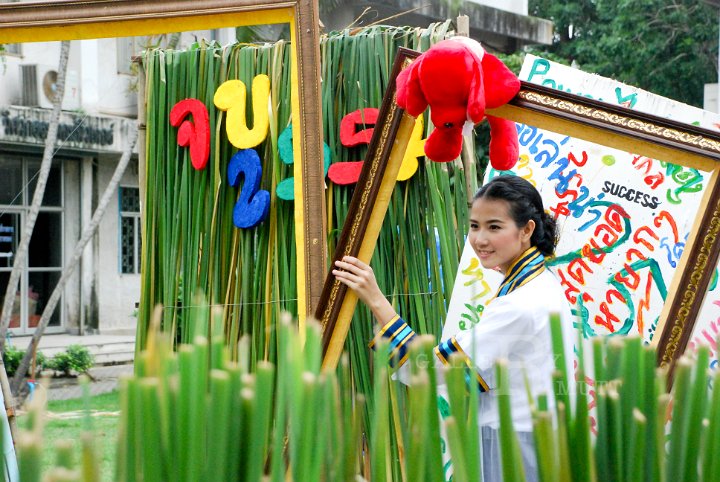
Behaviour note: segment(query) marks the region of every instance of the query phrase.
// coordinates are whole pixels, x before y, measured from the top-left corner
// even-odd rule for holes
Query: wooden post
[[[306,68],[295,75],[292,85],[294,102],[304,105],[300,113],[302,122],[293,122],[293,134],[294,152],[300,152],[301,163],[296,161],[294,165],[295,187],[295,220],[297,255],[298,316],[300,332],[304,333],[304,323],[307,316],[311,316],[320,299],[323,287],[323,278],[319,275],[327,270],[327,238],[323,152],[322,120],[319,36],[317,2],[313,0],[299,0],[299,7],[296,11],[296,22],[291,25],[294,41],[290,48],[296,49],[296,56],[306,62]]]
[[[461,155],[461,162],[464,175],[467,198],[467,205],[469,209],[472,204],[472,199],[475,189],[475,181],[473,175],[472,165],[475,160],[475,154],[474,135],[463,136],[463,149]],[[468,37],[470,36],[469,19],[468,15],[459,15],[456,20],[457,28],[457,35]]]

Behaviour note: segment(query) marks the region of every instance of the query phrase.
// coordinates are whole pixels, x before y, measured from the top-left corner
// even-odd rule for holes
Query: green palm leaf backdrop
[[[155,305],[163,306],[162,325],[176,334],[176,343],[192,341],[189,311],[203,299],[222,312],[227,345],[235,348],[241,335],[249,335],[252,364],[260,360],[276,361],[277,344],[275,326],[282,311],[297,312],[293,202],[280,199],[276,193],[277,186],[292,175],[292,165],[283,162],[278,139],[290,123],[289,44],[283,41],[272,44],[238,44],[223,48],[202,43],[187,51],[153,50],[146,54],[147,149],[143,243],[143,279],[138,328],[138,351],[145,346],[149,321]],[[397,184],[372,262],[379,284],[419,333],[439,334],[458,264],[467,224],[467,197],[464,171],[456,164],[425,163],[421,160],[418,171],[408,180]],[[423,29],[380,26],[325,36],[321,43],[322,94],[324,135],[332,163],[363,160],[367,145],[347,148],[339,140],[341,118],[361,108],[379,108],[397,47],[424,50],[449,34],[449,22]],[[271,199],[268,217],[255,228],[239,229],[233,226],[233,208],[242,186],[230,187],[226,175],[228,162],[236,150],[228,141],[224,125],[224,113],[212,104],[216,88],[229,79],[239,79],[248,87],[247,106],[252,104],[251,80],[259,74],[267,74],[271,83],[269,135],[256,149],[263,165],[260,188],[269,191]],[[177,145],[177,128],[169,124],[169,111],[177,102],[187,98],[199,99],[208,108],[211,137],[209,164],[203,171],[193,169],[187,148]],[[371,388],[367,342],[372,336],[372,323],[369,312],[359,307],[346,345],[358,390],[366,394]],[[327,178],[328,248],[333,252],[353,193],[353,185],[336,185]],[[252,126],[252,112],[248,112],[248,126]]]

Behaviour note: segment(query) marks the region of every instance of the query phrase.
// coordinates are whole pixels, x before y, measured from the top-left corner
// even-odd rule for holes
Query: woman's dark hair
[[[551,256],[554,252],[558,237],[556,221],[552,216],[545,212],[540,194],[535,187],[526,180],[520,177],[511,175],[504,175],[495,178],[480,188],[474,196],[473,201],[484,198],[507,201],[510,206],[510,214],[518,228],[522,228],[532,219],[535,223],[535,228],[531,238],[531,245],[536,247],[544,256]]]

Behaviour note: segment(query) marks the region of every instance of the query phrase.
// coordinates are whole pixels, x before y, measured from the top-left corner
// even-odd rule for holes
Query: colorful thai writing
[[[521,176],[534,181],[541,191],[548,211],[556,218],[561,230],[561,237],[555,258],[549,262],[559,279],[567,297],[580,321],[585,337],[602,334],[619,335],[637,333],[649,340],[667,294],[667,283],[678,263],[686,242],[691,212],[675,208],[688,195],[694,204],[698,202],[697,194],[703,185],[703,174],[696,170],[672,167],[644,156],[610,152],[604,148],[545,131],[529,125],[517,124],[520,152],[518,167],[509,173],[491,171],[489,176],[508,174]],[[677,214],[684,214],[682,226],[674,219]]]
[[[268,191],[258,189],[262,176],[262,163],[254,148],[265,140],[269,131],[268,105],[270,97],[270,79],[265,75],[258,75],[253,79],[251,88],[253,120],[253,128],[248,127],[246,112],[247,87],[241,80],[228,80],[219,86],[212,101],[218,109],[225,112],[225,130],[228,140],[238,151],[230,161],[227,175],[230,186],[240,186],[241,175],[244,180],[239,197],[234,209],[233,220],[235,226],[242,229],[255,227],[267,217],[269,210],[270,196]],[[207,164],[210,151],[210,129],[208,108],[199,99],[184,99],[173,106],[170,113],[170,124],[178,128],[177,139],[178,145],[189,148],[192,165],[197,170],[203,170]],[[379,112],[378,108],[367,108],[352,112],[344,116],[340,124],[340,139],[342,145],[349,148],[370,144]],[[421,114],[416,121],[396,180],[405,181],[412,177],[418,168],[418,158],[424,155],[424,120]],[[357,183],[362,167],[362,161],[341,162],[331,165],[331,149],[325,142],[323,148],[324,173],[335,183],[341,185]],[[284,163],[290,165],[294,163],[292,140],[292,129],[290,124],[278,137],[278,153]],[[277,198],[284,200],[294,200],[294,177],[289,177],[280,181],[276,188]]]

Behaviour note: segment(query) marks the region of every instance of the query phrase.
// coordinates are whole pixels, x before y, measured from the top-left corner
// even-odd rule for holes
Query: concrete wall
[[[547,20],[527,15],[528,7],[527,0],[480,0],[461,2],[428,2],[424,0],[340,0],[337,7],[320,15],[326,31],[341,30],[354,22],[354,26],[364,26],[382,19],[388,25],[426,27],[432,23],[456,18],[460,14],[467,15],[469,19],[471,37],[485,44],[491,52],[514,53],[526,45],[541,44],[551,44],[553,37],[553,23]]]
[[[713,112],[720,112],[720,97],[718,88],[719,84],[717,83],[713,83],[709,84],[704,84],[704,109]]]
[[[80,203],[81,199],[80,176],[81,164],[79,160],[72,159],[64,161],[64,262],[66,266],[71,258],[76,244],[80,237],[83,228],[80,218]],[[66,328],[73,333],[79,333],[81,317],[80,271],[77,269],[67,283],[63,295]]]
[[[82,111],[92,115],[99,114],[132,117],[137,117],[136,79],[135,75],[118,72],[118,39],[113,38],[72,41],[68,64],[68,71],[77,81]],[[60,42],[22,43],[20,56],[12,54],[4,56],[4,65],[0,64],[0,105],[20,105],[22,94],[20,71],[20,65],[33,64],[45,66],[57,71],[59,60]],[[185,48],[199,39],[216,40],[224,45],[235,42],[234,28],[181,33],[178,49]],[[154,37],[148,41],[138,41],[139,46],[151,43],[167,43],[168,37]],[[63,109],[73,110],[64,104]]]
[[[468,3],[474,3],[487,6],[521,15],[528,15],[528,0],[464,0]]]
[[[21,45],[21,51],[19,55],[11,54],[3,56],[4,65],[0,64],[0,83],[3,87],[0,91],[0,104],[20,105],[22,96],[22,88],[20,72],[20,65],[35,64],[57,70],[59,61],[60,42],[43,42],[41,43],[26,43]],[[68,61],[68,71],[79,79],[83,62],[79,42],[71,42],[71,46]]]
[[[86,40],[86,42],[95,42],[97,46],[96,57],[93,62],[96,66],[93,73],[93,78],[98,79],[99,87],[97,88],[99,97],[95,101],[93,106],[99,114],[105,114],[132,117],[137,117],[137,96],[134,90],[135,76],[128,74],[118,74],[117,39]]]
[[[76,112],[65,112],[60,123],[71,125],[76,121],[94,129],[113,129],[113,145],[92,145],[89,140],[64,142],[62,154],[75,159],[65,163],[64,259],[66,263],[71,259],[77,241],[90,221],[98,202],[111,178],[125,145],[131,120],[138,114],[134,75],[118,73],[117,38],[71,41],[68,70],[75,73],[78,83],[81,108]],[[81,264],[65,288],[63,303],[65,328],[72,333],[99,331],[103,333],[135,333],[135,304],[140,299],[140,274],[120,274],[119,259],[119,196],[115,192],[94,238],[85,249]],[[50,110],[20,107],[22,96],[20,65],[39,64],[57,70],[61,42],[23,43],[19,55],[6,55],[0,66],[0,117],[0,143],[23,149],[29,148],[41,156],[43,139],[12,131],[2,123],[2,119],[47,122]],[[235,41],[235,29],[226,29],[183,33],[177,48],[182,50],[200,38],[226,45]],[[137,162],[133,162],[125,173],[121,186],[138,187]]]
[[[136,322],[134,315],[136,302],[140,300],[140,274],[120,274],[119,259],[119,197],[115,193],[100,224],[96,237],[98,254],[95,258],[96,288],[98,302],[99,332],[104,333],[134,333]],[[96,186],[98,199],[101,197],[112,176],[116,166],[117,158],[111,157],[102,157],[97,165]],[[137,163],[133,162],[128,167],[121,181],[121,186],[137,187],[138,183]]]
[[[2,58],[4,62],[0,61],[0,84],[2,87],[0,90],[0,105],[19,104],[21,93],[21,89],[19,77],[19,70],[18,65],[20,61],[20,57],[13,55],[6,55]]]

